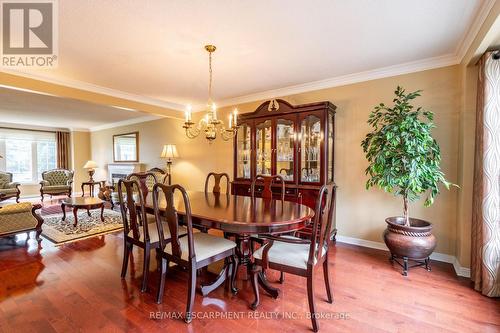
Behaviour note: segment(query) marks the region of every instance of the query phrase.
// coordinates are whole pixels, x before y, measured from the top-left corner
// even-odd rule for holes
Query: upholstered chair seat
[[[40,188],[41,198],[42,202],[44,198],[44,194],[55,195],[61,194],[65,194],[71,197],[72,188],[74,172],[70,170],[62,169],[54,169],[42,173],[42,179],[43,179],[40,183]]]
[[[268,253],[268,261],[271,268],[276,264],[299,268],[303,269],[307,269],[307,264],[309,256],[310,246],[309,244],[298,244],[275,241]],[[264,250],[268,244],[266,244],[255,251],[253,255],[255,259],[262,260]],[[283,239],[300,240],[300,238],[291,236],[282,236]],[[324,256],[327,252],[327,247],[324,247],[323,252]],[[314,258],[314,264],[316,264],[318,258]]]
[[[206,233],[198,232],[193,234],[194,250],[196,254],[196,261],[199,262],[216,255],[235,248],[236,247],[236,243],[230,240]],[[178,238],[181,251],[181,259],[187,261],[188,261],[189,251],[189,246],[187,237]],[[164,250],[168,254],[172,255],[171,243],[168,243]],[[164,229],[165,236],[168,237],[166,234]],[[182,230],[181,226],[180,230]]]
[[[0,237],[31,231],[37,231],[36,236],[38,240],[41,233],[41,227],[43,220],[39,215],[35,213],[35,209],[41,209],[41,204],[34,205],[28,202],[24,202],[22,203],[11,204],[1,207],[0,208]]]
[[[12,173],[4,172],[0,172],[0,201],[15,197],[16,198],[16,202],[19,202],[20,193],[20,189],[19,188],[20,184],[16,182],[12,182],[13,177]]]

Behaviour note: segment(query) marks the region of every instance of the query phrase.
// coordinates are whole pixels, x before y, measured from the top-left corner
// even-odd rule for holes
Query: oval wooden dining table
[[[240,265],[246,266],[246,277],[250,271],[251,259],[250,235],[261,234],[279,234],[292,232],[304,228],[313,219],[314,211],[310,208],[299,203],[270,199],[254,198],[247,196],[243,196],[227,194],[209,193],[198,191],[187,191],[191,207],[191,212],[193,224],[202,228],[220,230],[227,234],[234,235],[237,246],[237,253]],[[270,286],[266,280],[264,274],[260,274],[258,279],[262,287],[274,297],[278,296],[279,290]],[[174,198],[174,205],[179,215],[185,215],[184,204],[180,192],[176,191]],[[201,291],[205,295],[216,288],[225,280],[226,272],[221,272],[218,279],[210,287],[206,286]],[[152,193],[145,198],[145,209],[147,213],[154,214]],[[160,211],[165,210],[166,202],[161,193],[159,199]]]

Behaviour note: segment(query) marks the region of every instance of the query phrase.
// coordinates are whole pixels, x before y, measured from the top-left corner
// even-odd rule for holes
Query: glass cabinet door
[[[272,120],[267,120],[260,123],[256,123],[256,174],[267,175],[271,175],[272,169]]]
[[[302,182],[320,182],[321,168],[321,142],[323,139],[321,129],[321,120],[319,116],[315,115],[307,115],[301,122],[300,145],[300,178]]]
[[[334,116],[333,112],[329,112],[328,115],[328,181],[333,183],[334,179]]]
[[[247,179],[251,179],[251,127],[247,124],[243,124],[238,128],[237,137],[237,158],[236,162],[237,164],[236,168],[237,178]]]
[[[294,181],[294,147],[295,137],[294,120],[277,118],[276,123],[276,170],[278,175],[282,176],[285,181]]]

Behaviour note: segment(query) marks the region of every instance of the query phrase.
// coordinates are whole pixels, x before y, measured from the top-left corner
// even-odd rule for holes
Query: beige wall
[[[458,182],[458,150],[460,102],[460,74],[458,65],[444,68],[327,89],[290,96],[283,98],[294,104],[328,100],[337,105],[336,126],[336,173],[335,178],[339,186],[337,223],[340,235],[381,242],[381,234],[385,227],[384,219],[389,216],[401,214],[401,203],[399,199],[376,189],[366,191],[364,185],[366,178],[363,174],[367,164],[359,144],[369,129],[366,121],[373,107],[380,102],[390,103],[393,97],[393,92],[398,84],[409,90],[424,89],[423,96],[417,100],[418,104],[435,112],[435,121],[438,129],[433,133],[441,146],[443,159],[442,166],[449,180]],[[173,164],[174,182],[179,182],[189,189],[201,190],[206,174],[211,171],[224,171],[232,175],[232,143],[216,140],[213,144],[209,144],[202,138],[191,140],[185,138],[182,128],[182,120],[170,119],[162,119],[134,125],[95,132],[91,132],[92,158],[101,165],[112,162],[112,135],[136,130],[140,131],[140,159],[147,167],[165,165],[158,156],[164,143],[177,143],[181,158]],[[412,216],[429,220],[435,224],[435,233],[438,238],[438,252],[454,255],[456,250],[456,227],[457,197],[459,190],[454,189],[449,192],[445,190],[432,208],[424,208],[421,202],[415,203],[411,206]],[[241,112],[252,112],[262,101],[237,106]],[[226,120],[227,112],[232,106],[220,110],[218,114]],[[101,169],[99,175],[104,176],[104,169]]]
[[[87,181],[89,177],[87,171],[83,167],[86,162],[91,159],[90,136],[90,132],[73,131],[71,134],[71,167],[75,172],[74,176],[73,191],[77,193],[81,192],[81,184],[83,181]]]

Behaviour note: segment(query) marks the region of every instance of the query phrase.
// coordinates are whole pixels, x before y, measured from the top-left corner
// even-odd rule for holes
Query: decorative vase
[[[387,227],[383,234],[385,243],[391,252],[391,261],[395,261],[404,268],[402,274],[406,277],[409,267],[409,260],[415,261],[417,264],[410,267],[423,266],[430,272],[429,258],[436,246],[437,242],[436,237],[431,233],[432,229],[432,223],[419,219],[410,218],[410,226],[405,226],[405,221],[404,217],[390,217],[386,219]],[[400,258],[404,260],[401,264],[397,259]]]

